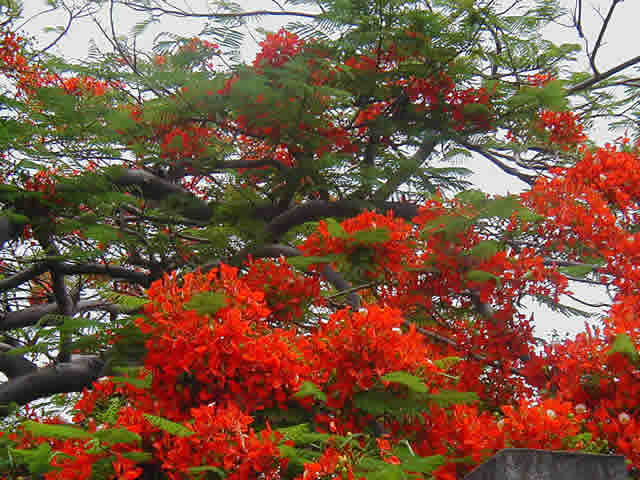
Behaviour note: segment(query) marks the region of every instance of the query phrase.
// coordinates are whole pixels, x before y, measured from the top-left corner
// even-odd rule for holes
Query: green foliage
[[[134,378],[130,377],[116,376],[110,377],[114,383],[126,383],[140,389],[147,389],[151,387],[152,381],[152,377],[149,372],[144,379]]]
[[[311,265],[320,264],[326,264],[337,261],[338,257],[334,255],[328,256],[295,256],[287,258],[287,263],[301,270],[307,270]]]
[[[493,240],[483,240],[473,247],[469,252],[470,255],[479,260],[486,260],[492,257],[500,251],[501,247],[500,242]]]
[[[24,429],[35,436],[59,438],[62,439],[90,439],[93,435],[82,429],[74,426],[51,424],[45,424],[29,420],[28,420],[23,423]]]
[[[464,404],[477,402],[479,399],[477,392],[463,392],[451,390],[441,390],[437,393],[428,394],[428,399],[442,407],[448,407],[457,404]]]
[[[132,443],[139,444],[142,440],[139,435],[125,428],[119,427],[115,428],[110,428],[97,431],[92,435],[103,444],[110,445],[121,443]]]
[[[487,282],[493,280],[499,283],[501,282],[501,278],[493,273],[481,270],[471,270],[465,274],[465,278],[469,281],[473,282],[482,283]]]
[[[219,478],[225,478],[227,475],[225,471],[217,467],[213,466],[201,466],[197,467],[192,467],[188,469],[188,472],[194,476],[194,478],[203,478],[199,476],[202,474],[213,473]],[[208,476],[205,478],[209,478]]]
[[[313,383],[309,381],[305,381],[300,387],[294,396],[296,398],[303,398],[311,396],[316,400],[325,403],[327,399],[326,394],[319,388]]]
[[[319,442],[326,442],[333,436],[329,434],[315,432],[312,428],[310,424],[306,423],[300,424],[277,429],[277,431],[283,435],[283,441],[292,441],[296,445],[301,446],[310,445]]]
[[[640,358],[633,341],[628,335],[624,333],[619,333],[615,338],[610,348],[607,353],[610,355],[617,353],[627,356],[631,361],[637,364]]]
[[[172,435],[182,437],[186,437],[190,436],[194,434],[194,432],[182,424],[171,421],[165,418],[148,414],[144,414],[145,419],[150,423],[156,427]]]
[[[195,310],[200,315],[214,315],[222,308],[226,307],[228,303],[228,300],[224,293],[217,291],[212,292],[203,292],[195,294],[189,301],[184,304],[187,309]]]
[[[428,390],[423,380],[417,377],[406,372],[400,371],[396,371],[387,374],[381,377],[381,380],[392,383],[405,385],[408,389],[414,392],[421,393],[426,393]]]
[[[407,416],[415,416],[420,413],[428,410],[427,398],[423,395],[415,395],[407,396],[388,391],[371,390],[355,393],[353,401],[353,405],[358,409],[375,416],[391,415],[399,420]]]
[[[574,265],[576,266],[560,267],[559,270],[565,274],[574,277],[584,277],[590,273],[591,273],[598,267],[591,265]]]
[[[352,235],[352,239],[353,243],[357,244],[370,245],[384,242],[390,240],[390,232],[385,228],[378,228],[370,230],[363,230],[359,231]]]
[[[50,464],[53,454],[50,445],[47,443],[41,443],[36,448],[28,450],[11,448],[8,450],[9,460],[15,465],[25,465],[30,473],[34,475],[42,475],[52,470],[53,468]]]
[[[434,364],[438,367],[444,370],[448,370],[463,360],[461,357],[455,356],[448,356],[450,357],[445,357],[435,360],[434,359]]]

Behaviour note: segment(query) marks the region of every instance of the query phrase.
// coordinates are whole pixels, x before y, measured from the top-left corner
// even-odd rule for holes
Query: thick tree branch
[[[98,356],[86,357],[36,370],[28,374],[11,379],[0,386],[0,416],[8,415],[9,411],[9,404],[14,403],[22,405],[34,400],[60,393],[79,392],[96,380],[101,376],[105,363]]]
[[[396,173],[393,178],[387,180],[387,182],[376,191],[373,196],[374,201],[385,201],[403,184],[409,180],[419,170],[421,166],[433,151],[437,143],[437,137],[431,132],[425,132],[423,141],[418,150]]]
[[[201,200],[184,188],[147,171],[138,169],[126,169],[118,171],[111,179],[115,185],[125,188],[135,194],[140,192],[144,198],[158,201],[163,200],[172,199],[176,202],[181,214],[187,218],[195,220],[206,221],[210,220],[213,211],[207,202]]]
[[[62,274],[70,275],[79,274],[88,274],[107,275],[114,279],[122,279],[148,287],[152,280],[150,274],[132,270],[122,267],[105,264],[87,263],[82,264],[68,263],[59,263],[55,265],[55,269]],[[15,274],[7,278],[0,280],[0,291],[5,291],[14,288],[35,278],[52,268],[46,261],[38,263],[23,271]]]
[[[385,212],[391,210],[397,216],[409,221],[419,213],[417,205],[406,202],[389,202],[383,201],[373,202],[346,199],[332,202],[319,200],[311,201],[295,206],[274,218],[267,227],[267,231],[272,237],[277,238],[295,226],[329,217],[347,217],[356,215],[367,209],[376,209]]]
[[[17,273],[0,281],[0,291],[7,291],[31,280],[41,275],[48,270],[48,266],[44,263],[38,263],[23,271]]]
[[[62,263],[56,266],[59,272],[69,275],[80,274],[87,274],[106,275],[114,279],[122,279],[148,287],[151,283],[153,279],[149,273],[132,270],[122,267],[107,264],[91,263]]]
[[[12,379],[29,374],[37,370],[37,366],[20,355],[12,354],[8,352],[0,352],[0,370],[7,378]]]
[[[59,308],[56,302],[39,305],[12,312],[7,312],[4,316],[0,317],[0,331],[7,331],[35,325],[46,315],[55,314]],[[97,310],[103,310],[112,313],[134,313],[134,311],[124,309],[103,300],[86,300],[78,302],[74,307],[72,314],[86,311]]]
[[[22,230],[21,225],[16,224],[12,222],[6,217],[0,217],[0,248],[5,243],[10,240],[17,237]]]

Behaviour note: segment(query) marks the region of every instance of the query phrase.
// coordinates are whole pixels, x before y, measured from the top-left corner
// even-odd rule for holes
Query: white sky
[[[603,71],[640,54],[640,46],[637,39],[640,16],[640,2],[636,0],[625,0],[618,5],[598,55],[598,68]],[[87,19],[72,25],[71,33],[62,39],[52,51],[65,57],[80,59],[86,57],[91,39],[108,50],[105,41],[91,20]],[[505,174],[496,167],[482,160],[482,168],[472,176],[472,182],[485,191],[498,194],[517,193],[527,186],[518,180]],[[554,329],[562,335],[575,333],[583,329],[584,322],[582,318],[570,319],[553,313],[545,309],[534,306],[529,310],[534,313],[536,321],[536,335],[547,338]],[[583,0],[583,29],[591,47],[594,42],[612,0]],[[66,21],[65,15],[46,13],[35,17],[25,25],[25,29],[33,35],[40,46],[48,45],[56,34],[43,32],[43,28],[64,25]],[[146,31],[142,41],[148,47],[157,33],[168,30],[185,35],[198,35],[199,22],[191,20],[180,21],[172,19],[170,24],[153,25]],[[556,25],[547,29],[545,37],[557,43],[579,43],[584,47],[583,41],[579,39],[574,29]],[[599,303],[607,300],[600,288],[580,286],[573,287],[575,295],[592,303]],[[118,34],[128,36],[133,25],[143,18],[116,10]],[[47,9],[45,0],[24,0],[25,19]],[[590,134],[591,138],[602,143],[615,139],[620,133],[607,132],[606,125],[598,125]],[[252,9],[264,8],[275,9],[275,5],[268,0],[237,0],[239,4],[248,5]],[[258,26],[271,30],[276,30],[289,19],[264,19]],[[205,11],[207,0],[189,0],[189,4],[196,10]],[[247,59],[251,59],[258,46],[247,44]],[[575,5],[575,0],[563,0],[565,6],[570,9]],[[465,161],[464,165],[474,171],[474,159]],[[579,64],[583,69],[587,65],[586,58],[582,53]],[[103,26],[108,26],[106,19],[102,18]],[[65,0],[70,4],[74,0]]]

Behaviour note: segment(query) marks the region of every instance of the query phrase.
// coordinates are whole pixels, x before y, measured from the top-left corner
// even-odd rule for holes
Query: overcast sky
[[[625,0],[618,5],[598,56],[598,68],[603,71],[640,54],[638,23],[640,19],[640,0]],[[107,44],[92,21],[88,19],[72,25],[71,33],[63,38],[52,51],[68,58],[80,59],[86,57],[91,39],[108,51]],[[64,25],[66,21],[65,15],[47,13],[35,15],[47,10],[46,0],[24,0],[25,18],[34,17],[26,23],[25,29],[33,35],[41,47],[48,45],[56,34],[43,32],[43,28]],[[472,180],[480,189],[497,194],[517,193],[527,186],[523,183],[506,175],[497,168],[482,161],[482,168],[473,175]],[[535,306],[532,310],[536,319],[536,335],[547,338],[554,329],[561,334],[575,333],[583,329],[584,319],[568,319]],[[583,29],[591,47],[594,42],[612,0],[583,0]],[[184,35],[196,35],[201,24],[193,20],[179,21],[172,18],[170,22],[155,25],[147,31],[143,39],[143,46],[150,46],[156,33],[169,30]],[[557,43],[580,43],[584,48],[584,43],[573,28],[569,28],[567,18],[565,26],[559,24],[548,28],[545,33],[545,37]],[[132,27],[143,18],[129,14],[124,16],[123,10],[116,10],[118,34],[128,35]],[[599,288],[574,287],[575,295],[596,303],[606,299]],[[605,124],[601,124],[590,133],[591,138],[602,143],[615,139],[619,134],[609,132]],[[251,9],[266,8],[274,9],[274,3],[267,0],[236,0],[241,4],[248,5]],[[258,25],[275,31],[287,19],[278,18],[265,20]],[[206,11],[206,0],[188,0],[193,10]],[[248,61],[255,55],[257,45],[249,40],[245,50]],[[575,0],[564,0],[564,5],[571,10],[575,4]],[[474,160],[467,160],[464,165],[474,171]],[[587,64],[585,56],[581,55],[579,62],[583,69]],[[176,5],[182,0],[176,0]]]

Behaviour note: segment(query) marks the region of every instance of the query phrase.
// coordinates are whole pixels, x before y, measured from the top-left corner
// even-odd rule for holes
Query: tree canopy
[[[0,195],[0,372],[7,378],[0,386],[0,471],[9,478],[84,479],[137,478],[322,479],[457,479],[503,447],[526,447],[624,454],[632,477],[640,479],[640,320],[640,229],[640,144],[638,140],[638,56],[603,69],[598,55],[622,1],[611,0],[595,38],[585,38],[581,0],[568,13],[552,0],[297,0],[250,11],[221,0],[200,11],[162,0],[48,1],[51,12],[63,11],[68,20],[52,43],[41,47],[20,28],[21,5],[3,0],[0,48],[0,147],[2,153]],[[527,301],[538,301],[562,315],[591,315],[562,301],[570,297],[605,314],[576,338],[548,341],[535,338]],[[53,46],[84,19],[92,19],[110,47],[93,46],[83,62],[52,55]],[[497,197],[473,188],[466,176],[491,164],[526,185],[524,193]],[[196,38],[166,32],[146,51],[135,40],[156,22],[199,21],[203,29]],[[557,21],[571,22],[583,44],[555,44],[544,37],[545,27]],[[588,137],[594,120],[627,132],[603,146]],[[579,283],[600,285],[611,301],[603,305],[571,294]],[[118,35],[118,18],[129,11],[144,15],[129,37]],[[260,37],[257,55],[247,62],[241,54],[246,34]],[[261,32],[256,21],[272,17],[284,18],[282,29]],[[575,58],[585,59],[588,70],[579,71]]]

